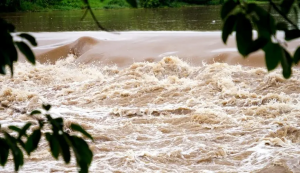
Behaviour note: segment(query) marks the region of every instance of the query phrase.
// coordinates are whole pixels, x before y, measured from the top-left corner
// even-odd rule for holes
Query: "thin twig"
[[[280,10],[272,0],[269,0],[270,3],[277,12],[288,22],[295,28],[298,29],[298,26],[291,21],[284,13]]]
[[[91,9],[89,5],[88,4],[88,8],[90,12],[90,14],[91,14],[94,21],[95,21],[97,25],[101,30],[108,31],[107,29],[106,29],[102,26],[101,25],[98,21],[96,17]]]
[[[85,18],[89,10],[87,9],[86,9],[83,16],[82,15],[81,21]]]
[[[89,11],[95,23],[97,24],[98,28],[102,29],[100,30],[109,31],[103,27],[98,21],[91,8],[88,0],[83,0],[83,1],[86,5],[86,10],[82,18],[80,19],[83,20],[86,16],[88,11]]]

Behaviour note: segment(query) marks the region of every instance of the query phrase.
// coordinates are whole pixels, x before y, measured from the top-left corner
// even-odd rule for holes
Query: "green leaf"
[[[289,41],[300,37],[300,30],[298,29],[294,29],[290,30],[286,30],[285,33],[285,40]]]
[[[279,30],[285,31],[288,30],[288,26],[286,22],[278,22],[276,25],[276,29]]]
[[[284,55],[284,53],[283,49],[279,44],[275,43],[269,42],[263,49],[265,53],[266,66],[267,66],[268,71],[270,71],[274,69],[278,66],[278,64]]]
[[[233,32],[237,18],[236,15],[232,15],[230,16],[226,19],[225,20],[222,31],[222,39],[225,45],[226,43],[228,38],[231,33]]]
[[[28,45],[26,43],[22,42],[15,42],[15,43],[21,52],[24,54],[28,61],[29,61],[33,64],[35,64],[35,57],[32,51]]]
[[[12,64],[10,61],[9,57],[3,48],[0,46],[0,73],[5,75],[6,73],[6,71],[5,66],[8,65]]]
[[[69,163],[70,161],[71,154],[70,153],[70,147],[67,142],[63,135],[58,135],[60,136],[53,136],[57,138],[54,139],[58,140],[60,147],[60,152],[62,155],[65,162],[65,163]]]
[[[283,70],[282,72],[284,77],[287,79],[291,76],[292,72],[292,65],[293,61],[290,54],[284,49],[283,48],[284,54],[284,56],[282,56],[281,63],[282,68]]]
[[[263,48],[269,41],[269,40],[263,37],[260,37],[258,38],[252,42],[251,51],[252,52],[254,52],[260,49],[264,49]]]
[[[50,122],[52,126],[53,131],[54,133],[58,133],[58,134],[63,132],[63,128],[64,124],[63,125],[63,120],[60,116],[59,118],[52,119]]]
[[[88,172],[88,167],[89,167],[91,163],[93,158],[93,154],[88,145],[83,139],[75,136],[71,136],[70,139],[72,143],[73,148],[75,155],[77,163],[77,164],[80,168],[80,172],[84,173]]]
[[[1,65],[0,68],[0,74],[1,74],[5,75],[6,73],[5,68],[6,67]],[[0,55],[0,60],[2,58]]]
[[[53,119],[52,118],[49,114],[47,114],[45,115],[48,121],[52,124]]]
[[[41,111],[37,110],[33,110],[30,114],[30,115],[41,114]]]
[[[245,16],[241,15],[238,18],[236,26],[236,39],[238,50],[243,56],[247,56],[250,52],[251,54],[252,36],[252,26],[250,21]]]
[[[300,47],[298,47],[294,54],[294,56],[293,60],[295,64],[299,64],[298,63],[300,60]]]
[[[50,133],[46,133],[46,135],[45,133],[46,139],[49,143],[50,148],[52,156],[57,160],[59,155],[59,147],[60,149],[59,145],[59,142],[55,139],[53,137]]]
[[[2,29],[6,32],[14,32],[15,28],[14,25],[11,24],[6,22],[4,19],[0,18],[0,28]]]
[[[281,10],[285,15],[289,13],[291,8],[293,5],[295,1],[296,0],[283,0],[281,4],[280,3]]]
[[[126,0],[126,1],[131,7],[135,8],[139,7],[138,6],[137,0]]]
[[[18,57],[17,59],[18,55],[17,57],[17,51],[14,45],[12,36],[10,34],[6,34],[4,35],[4,39],[3,41],[7,44],[3,45],[3,51],[5,51],[7,55],[8,55],[11,62],[16,61],[17,61]]]
[[[5,43],[0,46],[0,53],[1,51],[0,57],[1,55],[0,63],[2,67],[1,72],[5,71],[4,67],[6,66],[4,65],[8,65],[11,71],[12,76],[13,74],[13,62],[16,61],[17,61],[18,57],[17,51],[13,42],[13,38],[12,37],[9,33],[4,33],[6,34],[1,35],[1,42]]]
[[[15,126],[9,126],[8,128],[19,133],[21,130],[19,127]]]
[[[44,125],[45,124],[43,120],[38,120],[39,125],[40,129],[42,129]]]
[[[19,36],[26,39],[27,40],[34,46],[37,46],[37,43],[34,37],[30,35],[25,33],[22,33],[17,36]]]
[[[49,111],[51,109],[51,105],[47,104],[43,104],[42,106],[44,110]]]
[[[13,24],[7,23],[7,28],[9,32],[14,32],[15,30],[15,26]]]
[[[32,134],[29,136],[25,146],[25,148],[28,154],[30,155],[30,153],[36,149],[37,149],[39,141],[40,141],[41,137],[41,133],[40,129],[36,129],[38,130],[34,130]]]
[[[22,166],[24,162],[23,161],[23,154],[19,147],[17,145],[17,139],[12,136],[6,132],[4,132],[5,139],[11,150],[13,155],[13,158],[15,166],[15,171],[18,171],[20,166]]]
[[[22,152],[18,146],[14,146],[16,147],[13,149],[11,149],[13,156],[13,158],[15,166],[15,171],[18,171],[20,166],[22,166],[24,163],[24,157]]]
[[[87,132],[79,125],[78,124],[74,124],[72,123],[70,127],[71,127],[72,130],[80,132],[84,135],[92,140],[93,140],[93,137]]]
[[[223,21],[231,12],[238,4],[233,0],[230,0],[226,1],[223,5],[221,9],[221,17]]]
[[[254,23],[257,29],[259,37],[264,37],[269,40],[271,40],[271,36],[275,34],[276,32],[275,20],[271,14],[267,12],[267,11],[256,4],[248,4],[248,13],[256,12],[254,13],[257,15],[252,15],[252,20]]]
[[[21,139],[23,137],[21,136],[25,136],[23,135],[27,136],[26,132],[29,128],[31,125],[31,123],[27,122],[29,123],[26,123],[20,131],[19,134],[18,139]]]
[[[6,142],[5,139],[1,138],[0,139],[0,162],[1,166],[4,166],[6,163],[8,158],[9,152],[9,146]]]

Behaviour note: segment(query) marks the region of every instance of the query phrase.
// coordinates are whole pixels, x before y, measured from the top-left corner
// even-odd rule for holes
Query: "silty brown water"
[[[291,79],[287,80],[283,79],[280,68],[268,74],[265,68],[261,52],[248,57],[258,60],[251,64],[236,53],[234,40],[230,40],[227,47],[220,42],[220,32],[123,32],[116,34],[92,32],[66,32],[64,33],[33,33],[41,46],[34,49],[38,59],[43,62],[34,66],[23,62],[17,63],[14,78],[7,76],[0,76],[1,89],[0,94],[1,104],[0,119],[3,129],[11,124],[20,125],[33,120],[25,113],[40,107],[43,102],[53,104],[52,115],[64,117],[67,128],[73,122],[79,123],[93,135],[95,142],[88,141],[94,153],[94,159],[90,168],[90,172],[263,172],[299,172],[300,141],[299,114],[299,83],[300,71],[295,68]],[[55,161],[50,155],[47,144],[44,140],[33,155],[26,159],[26,163],[20,172],[76,172],[74,159],[69,166],[60,161]],[[13,172],[12,159],[5,168],[0,167],[0,172]],[[293,51],[299,41],[296,41],[289,45],[289,51]]]

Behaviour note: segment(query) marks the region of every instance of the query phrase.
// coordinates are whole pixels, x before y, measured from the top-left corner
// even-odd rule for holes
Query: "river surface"
[[[220,16],[220,10],[221,6],[215,6],[209,6],[177,8],[140,9],[121,9],[99,10],[93,10],[98,20],[107,30],[114,31],[214,31],[221,30],[222,26],[222,22]],[[84,13],[84,10],[79,10],[75,11],[61,11],[39,12],[0,13],[1,17],[13,23],[16,27],[18,31],[34,32],[73,31],[92,31],[99,30],[91,16],[88,14],[82,21],[81,19]],[[298,20],[297,22],[300,27],[300,16],[296,17],[292,12],[289,16],[293,21]],[[274,11],[270,11],[277,20],[282,21],[283,19]]]
[[[167,30],[171,31],[196,30],[200,31],[211,30],[220,30],[222,24],[220,18],[220,6],[202,6],[204,7],[186,8],[177,8],[155,9],[123,9],[101,10],[94,10],[95,15],[101,24],[106,28],[110,30],[123,31],[152,31]],[[84,31],[99,30],[95,24],[91,16],[88,14],[84,20],[80,20],[84,13],[83,9],[76,11],[56,11],[48,12],[26,13],[28,12],[20,13],[7,13],[1,14],[4,18],[16,25],[18,31],[33,31],[37,32],[44,31]]]
[[[35,123],[27,114],[32,110],[40,108],[42,103],[50,103],[53,107],[50,113],[56,117],[60,116],[64,118],[67,131],[71,123],[80,123],[96,140],[88,142],[94,154],[90,172],[120,172],[163,172],[238,173],[242,172],[273,173],[300,172],[300,123],[300,70],[295,68],[291,79],[287,80],[283,79],[280,68],[268,73],[265,68],[263,53],[258,52],[244,59],[237,53],[234,36],[230,37],[227,45],[222,44],[220,31],[201,32],[189,31],[158,31],[104,32],[92,31],[70,32],[52,32],[46,27],[55,25],[40,25],[42,19],[33,25],[16,25],[23,31],[48,31],[46,32],[30,32],[37,39],[39,46],[33,49],[39,63],[35,66],[23,61],[16,64],[14,77],[0,75],[0,122],[5,130],[9,124],[21,125],[28,121]],[[60,161],[54,160],[49,152],[47,143],[42,139],[39,150],[35,151],[26,161],[20,172],[77,172],[74,159],[69,166]],[[11,158],[5,168],[0,167],[0,172],[14,172]],[[299,43],[299,39],[288,44],[288,51],[293,52]],[[218,26],[218,18],[214,24],[209,23],[214,18],[209,18],[205,25]],[[75,26],[86,27],[82,22],[68,29],[73,31]],[[183,26],[177,30],[192,30]],[[70,19],[70,23],[76,23],[77,19]],[[282,33],[278,33],[278,38],[282,40]],[[150,28],[145,30],[159,30]]]

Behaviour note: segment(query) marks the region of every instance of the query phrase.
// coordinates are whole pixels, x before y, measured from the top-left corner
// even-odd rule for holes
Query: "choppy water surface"
[[[49,103],[53,105],[51,112],[54,116],[63,116],[67,127],[73,122],[79,123],[95,138],[95,142],[88,141],[94,153],[94,160],[90,168],[91,172],[270,172],[299,172],[300,152],[300,130],[299,126],[300,112],[299,102],[300,98],[300,69],[294,69],[292,78],[288,80],[283,79],[280,70],[269,73],[263,68],[238,65],[231,65],[219,62],[194,66],[193,62],[173,56],[167,56],[153,62],[135,62],[125,67],[121,68],[116,65],[92,65],[95,63],[79,63],[75,60],[81,58],[71,54],[52,63],[38,63],[35,67],[27,63],[17,63],[14,78],[7,76],[0,76],[0,99],[1,103],[0,122],[3,128],[12,123],[21,125],[28,121],[35,122],[26,114],[34,109],[39,108],[42,103]],[[73,159],[72,164],[65,166],[62,161],[56,161],[52,158],[44,139],[38,151],[26,159],[26,163],[20,172],[76,172],[76,167]],[[12,159],[5,168],[0,167],[0,172],[13,172]]]
[[[5,130],[11,124],[21,125],[29,121],[36,122],[26,114],[35,109],[40,108],[42,103],[49,103],[53,105],[51,115],[64,117],[67,131],[72,122],[81,124],[94,138],[95,142],[88,141],[94,153],[94,159],[90,168],[91,172],[244,172],[277,173],[300,172],[300,129],[299,124],[300,114],[300,81],[300,69],[294,69],[292,79],[283,80],[280,69],[270,73],[265,70],[261,53],[251,55],[253,63],[242,59],[236,52],[234,41],[230,37],[227,47],[221,43],[220,32],[213,33],[203,32],[132,32],[124,33],[72,32],[70,33],[32,33],[37,39],[40,46],[34,49],[40,63],[35,66],[22,62],[16,64],[14,77],[0,75],[0,123]],[[28,158],[21,172],[76,172],[74,159],[70,165],[66,165],[61,161],[55,161],[51,156],[47,143],[43,140],[38,150]],[[0,167],[0,172],[13,172],[12,158],[5,168]],[[293,51],[299,41],[289,45],[289,50]]]

